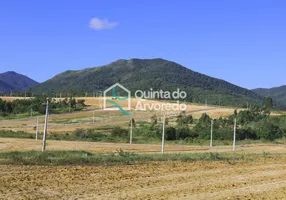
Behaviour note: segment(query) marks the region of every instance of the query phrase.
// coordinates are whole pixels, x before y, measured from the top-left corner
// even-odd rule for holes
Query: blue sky
[[[167,0],[147,0],[141,1],[133,0],[127,1],[101,0],[85,1],[41,0],[10,0],[1,2],[0,9],[0,54],[0,72],[13,71],[24,74],[40,82],[44,81],[65,70],[80,69],[107,64],[118,59],[141,58],[162,58],[174,61],[196,71],[248,88],[281,86],[286,83],[286,1],[264,0],[244,0],[199,0],[179,0],[175,1]]]

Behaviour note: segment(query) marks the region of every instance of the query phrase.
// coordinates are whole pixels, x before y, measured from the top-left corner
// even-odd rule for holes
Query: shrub
[[[120,127],[116,127],[112,130],[111,135],[113,137],[127,137],[128,135],[128,130],[124,129]]]
[[[167,140],[176,140],[176,129],[173,127],[166,127],[165,133],[166,139]]]
[[[188,137],[190,137],[190,129],[187,127],[181,127],[183,128],[178,128],[176,132],[176,137],[177,141],[179,139],[184,139]]]
[[[238,139],[242,140],[249,139],[257,139],[257,135],[255,131],[256,130],[254,130],[249,127],[246,129],[243,128],[238,130]]]
[[[260,123],[259,122],[260,126],[257,129],[257,136],[262,139],[271,140],[278,139],[276,138],[281,138],[283,134],[282,130],[277,126],[269,122],[265,121]]]

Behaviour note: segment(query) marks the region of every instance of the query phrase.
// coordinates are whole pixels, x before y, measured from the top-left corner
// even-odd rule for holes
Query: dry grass
[[[83,97],[78,97],[77,99],[85,99],[88,106],[86,111],[71,113],[56,115],[51,115],[49,118],[49,133],[63,133],[71,132],[79,128],[97,128],[108,125],[115,126],[115,125],[126,126],[130,118],[125,116],[119,111],[110,111],[98,110],[98,108],[101,108],[103,104],[103,98]],[[187,104],[187,112],[192,115],[196,118],[198,118],[205,112],[214,118],[225,117],[233,113],[234,109],[230,108],[220,107],[205,107],[205,105],[201,105]],[[4,130],[23,131],[31,133],[35,133],[36,118],[25,118],[27,119],[2,120],[0,126],[0,130]],[[137,121],[143,120],[144,121],[149,121],[152,115],[156,114],[156,115],[161,117],[162,113],[157,111],[132,111],[133,117]],[[167,102],[149,100],[145,100],[141,103],[150,105],[154,103],[161,104]],[[23,97],[0,97],[7,100],[23,99]],[[40,119],[40,132],[43,128],[44,120],[42,115]],[[138,102],[136,99],[132,99],[132,108],[136,107]],[[124,107],[128,106],[127,105],[127,101],[117,102]],[[93,125],[93,111],[95,109],[95,122]],[[167,113],[177,115],[180,113],[179,112]]]
[[[137,144],[111,143],[95,142],[73,141],[48,140],[47,145],[47,150],[75,150],[86,151],[94,153],[112,153],[116,152],[121,149],[125,151],[129,151],[138,153],[155,152],[161,152],[161,145],[147,144]],[[7,138],[0,138],[0,152],[17,151],[29,151],[33,150],[37,151],[41,150],[42,145],[42,141],[40,140],[37,141],[33,139]],[[165,151],[168,152],[228,152],[232,152],[232,146],[219,146],[211,148],[202,146],[197,146],[177,145],[173,144],[171,145],[165,145]],[[265,152],[280,153],[286,153],[285,145],[273,145],[266,144],[262,145],[237,145],[237,152],[244,153],[261,153]]]
[[[198,200],[203,199],[284,199],[286,195],[286,161],[285,157],[276,157],[274,158],[263,158],[250,161],[231,163],[217,161],[213,162],[205,161],[189,162],[171,161],[119,166],[27,166],[5,165],[0,166],[0,196],[4,199],[115,199],[194,199]]]
[[[79,128],[87,129],[90,128],[99,128],[107,126],[127,126],[130,118],[124,115],[119,111],[102,110],[98,110],[98,108],[101,108],[103,104],[103,98],[83,97],[79,97],[76,99],[82,99],[86,100],[86,104],[88,105],[87,110],[80,112],[69,113],[57,115],[51,115],[49,118],[49,133],[62,134],[69,133],[74,131]],[[207,113],[212,118],[226,117],[234,113],[234,108],[220,107],[209,106],[193,104],[187,104],[187,108],[186,110],[188,114],[192,114],[194,118],[199,118],[203,113]],[[0,126],[0,130],[25,131],[25,132],[34,133],[36,124],[36,118],[28,118],[24,119],[6,120],[1,120]],[[160,117],[162,113],[158,111],[131,111],[134,119],[137,121],[150,121],[151,116],[155,114]],[[150,105],[155,103],[160,104],[167,103],[162,101],[145,100],[141,103]],[[136,106],[139,100],[133,98],[131,102],[133,110]],[[43,119],[43,115],[40,119],[40,131],[44,130],[43,129],[44,117]],[[0,97],[7,100],[13,100],[24,97]],[[120,104],[124,107],[128,106],[127,105],[127,101],[117,101]],[[180,112],[176,112],[167,112],[168,115],[172,114],[177,116]],[[93,123],[93,111],[95,111],[95,123]],[[275,113],[272,115],[278,115],[282,113]]]

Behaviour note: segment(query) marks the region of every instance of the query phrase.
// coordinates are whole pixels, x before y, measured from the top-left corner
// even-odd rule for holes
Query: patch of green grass
[[[11,131],[7,131],[1,130],[0,133],[0,137],[18,138],[28,138],[32,139],[35,138],[35,134],[28,133],[19,131],[17,132]]]
[[[76,141],[80,141],[99,142],[107,142],[122,143],[126,143],[129,141],[128,138],[124,137],[113,137],[112,138],[111,133],[105,133],[90,131],[86,131],[82,129],[79,129],[72,133],[60,134],[56,134],[50,133],[47,135],[47,139],[50,140],[57,140]],[[1,130],[0,133],[0,137],[13,138],[24,138],[35,139],[35,134],[23,132],[5,131]],[[38,139],[42,139],[43,133],[39,132],[38,137]]]
[[[4,120],[15,119],[27,118],[31,117],[31,113],[29,112],[25,112],[27,113],[15,114],[10,114],[6,116],[0,116],[0,120]],[[33,112],[33,117],[37,116],[41,116],[42,115],[38,112]]]
[[[194,153],[176,154],[171,153],[159,154],[137,154],[130,152],[125,152],[120,150],[115,154],[92,154],[88,152],[84,151],[53,151],[41,152],[37,151],[15,152],[4,152],[0,153],[0,164],[32,165],[50,165],[54,166],[61,165],[121,165],[151,162],[154,161],[181,161],[185,162],[206,161],[221,161],[226,162],[233,165],[240,161],[245,161],[249,162],[254,161],[258,158],[270,158],[281,155],[277,154],[272,154],[268,153],[258,154],[246,154],[224,153],[200,153],[192,154]]]
[[[101,127],[103,128],[98,128],[86,130],[82,129],[78,129],[72,133],[60,134],[55,134],[51,133],[47,135],[47,140],[56,140],[77,141],[101,142],[125,143],[129,143],[129,137],[127,134],[126,137],[114,136],[112,137],[110,132],[98,132],[101,131],[111,131],[110,127]],[[165,141],[165,144],[186,145],[205,146],[209,146],[209,140],[202,140],[196,139],[191,141],[185,140],[181,140]],[[32,133],[7,131],[0,130],[0,137],[17,138],[22,138],[35,139],[35,134]],[[256,140],[237,140],[236,145],[258,144],[285,144],[285,139],[279,139],[274,141]],[[137,144],[161,144],[161,138],[157,138],[151,137],[150,138],[143,136],[133,137],[133,142]],[[214,140],[213,143],[214,146],[221,146],[232,145],[233,141],[229,140]],[[41,139],[42,137],[42,132],[39,132],[38,138]]]

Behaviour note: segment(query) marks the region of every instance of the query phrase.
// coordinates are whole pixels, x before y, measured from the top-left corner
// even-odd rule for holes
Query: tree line
[[[270,116],[273,105],[273,101],[269,96],[261,106],[255,105],[251,106],[247,109],[239,111],[235,110],[231,116],[227,117],[221,117],[217,119],[213,119],[205,113],[198,119],[194,119],[192,115],[189,115],[184,112],[177,116],[174,123],[169,123],[170,119],[166,118],[165,125],[166,125],[165,132],[165,139],[170,141],[175,140],[183,140],[187,142],[194,142],[198,140],[210,140],[211,126],[213,120],[213,140],[233,140],[234,119],[237,118],[237,129],[236,136],[237,140],[273,140],[285,137],[286,135],[286,116]],[[155,139],[159,140],[162,136],[162,122],[163,118],[160,118],[155,115],[150,118],[151,123],[144,123],[140,122],[140,126],[137,126],[134,130],[134,136],[140,138],[145,138],[149,140]],[[128,137],[128,130],[116,127],[112,133],[116,136]],[[133,126],[136,126],[135,121],[132,122]]]
[[[46,108],[46,104],[48,98],[49,104],[49,113],[58,113],[69,112],[78,110],[82,110],[86,105],[85,104],[85,100],[77,100],[76,102],[76,99],[72,97],[66,98],[62,100],[57,100],[50,98],[46,96],[36,96],[35,98],[27,99],[19,99],[12,101],[10,101],[4,100],[0,98],[0,116],[5,117],[11,115],[21,114],[26,113],[33,113],[45,114]]]

